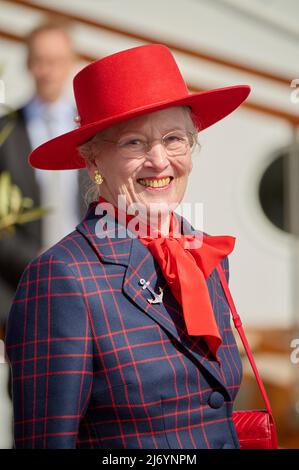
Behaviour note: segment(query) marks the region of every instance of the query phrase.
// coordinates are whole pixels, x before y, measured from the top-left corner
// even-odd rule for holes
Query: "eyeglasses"
[[[154,142],[160,142],[169,156],[178,156],[186,154],[188,150],[192,150],[196,143],[196,137],[194,133],[180,130],[175,130],[164,135],[159,139],[153,139],[151,142],[144,139],[131,137],[122,139],[120,141],[102,140],[105,142],[113,144],[117,146],[124,157],[129,158],[140,158],[150,151]]]

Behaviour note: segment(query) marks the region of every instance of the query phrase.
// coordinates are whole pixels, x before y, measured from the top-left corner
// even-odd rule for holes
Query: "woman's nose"
[[[163,143],[157,143],[153,145],[152,145],[151,149],[147,152],[146,157],[145,166],[155,168],[161,170],[167,167],[169,164],[168,156],[166,150],[162,144]]]

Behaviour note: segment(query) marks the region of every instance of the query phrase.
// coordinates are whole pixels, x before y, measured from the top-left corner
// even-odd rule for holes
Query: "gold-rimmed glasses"
[[[102,139],[101,141],[116,145],[125,158],[138,158],[142,157],[148,153],[152,147],[154,142],[160,142],[169,156],[178,156],[186,154],[188,150],[192,150],[196,143],[196,136],[194,133],[182,130],[173,130],[160,137],[160,138],[149,141],[140,137],[131,136],[122,138],[118,141],[114,141],[106,139]]]

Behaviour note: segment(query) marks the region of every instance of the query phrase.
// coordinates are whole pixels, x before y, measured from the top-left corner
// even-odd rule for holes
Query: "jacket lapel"
[[[126,270],[123,282],[123,291],[139,309],[149,316],[174,338],[222,385],[226,387],[225,381],[220,367],[216,360],[210,353],[206,344],[202,338],[188,335],[179,304],[172,295],[158,264],[144,244],[111,217],[105,217],[105,220],[95,214],[96,203],[92,203],[89,207],[86,217],[77,227],[78,231],[83,234],[98,253],[101,259],[105,263],[119,264],[125,266]],[[157,293],[160,286],[163,290],[163,302],[154,304],[147,302],[151,295],[148,289],[143,289],[140,280],[150,281],[150,287]],[[190,224],[177,214],[178,218],[183,224],[183,234],[194,232]],[[121,233],[123,237],[115,235]]]

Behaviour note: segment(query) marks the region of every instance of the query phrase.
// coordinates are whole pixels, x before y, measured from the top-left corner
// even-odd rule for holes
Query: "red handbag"
[[[270,404],[264,385],[260,376],[252,354],[243,329],[241,320],[238,314],[229,289],[225,274],[220,264],[217,269],[223,289],[229,305],[234,323],[242,342],[249,361],[256,379],[257,383],[266,406],[266,410],[238,411],[233,412],[233,420],[240,444],[241,449],[278,449],[278,443],[276,425],[273,416]]]

